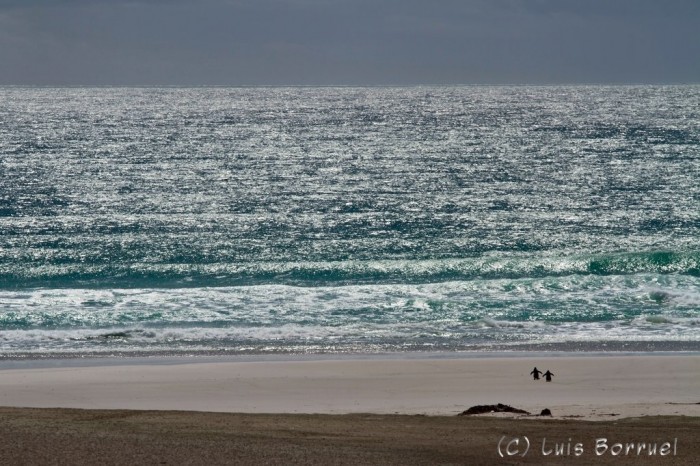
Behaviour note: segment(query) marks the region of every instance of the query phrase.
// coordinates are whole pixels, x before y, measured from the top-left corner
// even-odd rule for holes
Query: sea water
[[[498,87],[454,87],[362,88],[0,88],[0,357],[115,354],[356,353],[533,349],[588,350],[623,349],[700,350],[700,86],[648,86]]]

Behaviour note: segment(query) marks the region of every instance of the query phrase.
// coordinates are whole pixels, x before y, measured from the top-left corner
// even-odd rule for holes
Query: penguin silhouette
[[[552,380],[552,376],[555,375],[548,370],[544,373],[544,376],[547,382],[551,382]]]
[[[539,377],[542,372],[540,371],[535,367],[530,373],[532,376],[533,374],[533,380],[539,380],[540,377]]]

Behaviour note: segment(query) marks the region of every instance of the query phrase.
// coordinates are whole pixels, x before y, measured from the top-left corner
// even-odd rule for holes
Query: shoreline
[[[528,350],[524,351],[413,351],[362,353],[355,352],[339,353],[277,353],[229,354],[217,352],[191,353],[176,353],[160,352],[140,354],[129,353],[123,354],[79,354],[71,353],[67,354],[55,353],[44,355],[6,356],[0,357],[0,374],[6,369],[44,369],[55,368],[145,365],[173,365],[211,363],[252,363],[275,362],[352,361],[451,360],[516,359],[539,358],[597,358],[620,357],[700,357],[700,350],[634,351],[601,350],[591,351],[567,351]]]
[[[700,341],[684,341],[668,340],[636,341],[601,340],[593,341],[503,344],[499,345],[475,345],[451,347],[432,347],[428,349],[413,347],[396,348],[392,347],[359,348],[351,347],[332,350],[314,347],[283,350],[268,350],[264,348],[248,349],[206,349],[196,348],[107,350],[101,351],[91,350],[81,351],[73,350],[42,352],[38,351],[17,351],[0,354],[0,365],[7,361],[126,358],[177,358],[200,357],[251,358],[262,360],[296,358],[338,358],[407,357],[451,357],[450,355],[464,356],[500,354],[514,357],[519,354],[542,353],[575,355],[580,354],[644,354],[693,353],[700,354]]]
[[[355,413],[431,415],[453,416],[472,406],[502,403],[537,414],[544,408],[550,409],[555,418],[592,420],[657,415],[680,415],[700,416],[700,354],[591,354],[524,353],[516,355],[431,355],[427,357],[384,357],[333,359],[246,360],[226,358],[178,358],[87,360],[57,360],[10,364],[5,360],[0,367],[0,406],[14,407],[143,410],[257,413],[350,414]],[[554,373],[553,382],[533,381],[529,374],[534,366]]]

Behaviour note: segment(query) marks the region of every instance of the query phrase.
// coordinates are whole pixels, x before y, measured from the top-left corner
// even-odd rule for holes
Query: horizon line
[[[653,86],[657,87],[668,86],[700,86],[700,81],[696,82],[572,82],[550,83],[529,83],[525,82],[519,83],[439,83],[393,84],[256,84],[93,84],[20,84],[0,83],[0,88],[410,88],[433,87],[605,87],[634,87]]]

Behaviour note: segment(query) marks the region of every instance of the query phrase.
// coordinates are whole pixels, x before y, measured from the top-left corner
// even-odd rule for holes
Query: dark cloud
[[[182,0],[0,0],[0,9],[21,9],[44,8],[59,8],[89,5],[108,4],[113,5],[136,4],[153,4],[158,3],[162,4],[175,3]]]
[[[700,2],[693,0],[440,0],[432,2],[421,0],[202,0],[195,2],[172,0],[0,0],[0,84],[224,84],[368,84],[622,82],[700,82],[700,33]]]

